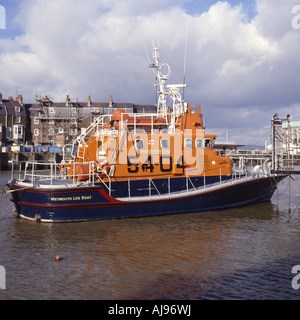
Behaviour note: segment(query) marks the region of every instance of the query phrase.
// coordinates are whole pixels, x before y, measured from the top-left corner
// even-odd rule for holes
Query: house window
[[[18,106],[15,107],[15,112],[20,112],[21,110],[22,109]]]
[[[77,119],[71,119],[71,124],[76,125],[77,125]]]
[[[54,115],[55,113],[55,108],[53,107],[49,107],[49,115]]]
[[[64,134],[64,128],[63,127],[59,127],[59,129],[58,133],[62,134],[63,132]]]
[[[52,119],[50,119],[49,122],[49,124],[53,125],[54,124],[54,120]]]
[[[6,130],[6,137],[10,139],[11,138],[12,128],[11,127],[7,127]]]
[[[49,131],[49,135],[54,135],[54,128],[50,128]]]
[[[95,107],[93,109],[92,107],[92,112],[96,113],[100,113],[100,108],[96,107]]]
[[[71,129],[71,135],[74,135],[72,136],[77,135],[77,129]]]
[[[21,118],[22,117],[18,116],[16,118],[16,123],[19,123],[17,124],[21,123]]]
[[[71,114],[72,116],[76,116],[77,115],[77,111],[76,108],[71,108]]]
[[[190,138],[186,138],[184,144],[186,149],[192,149],[193,143],[192,139]]]
[[[39,129],[34,129],[34,136],[39,136]]]
[[[21,126],[15,125],[17,126],[13,126],[13,139],[22,139],[23,137],[23,126]]]
[[[34,117],[34,124],[39,124],[39,119],[36,117]]]

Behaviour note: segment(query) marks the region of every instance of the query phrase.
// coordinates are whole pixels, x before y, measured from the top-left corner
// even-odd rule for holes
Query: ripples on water
[[[300,219],[298,207],[300,188],[300,182],[291,180],[291,210],[289,214],[288,179],[285,179],[270,202],[254,205],[249,207],[210,212],[159,217],[58,224],[45,224],[29,222],[15,217],[12,212],[13,207],[6,195],[0,195],[0,264],[6,268],[6,290],[0,290],[0,299],[245,299],[299,299],[300,291],[294,290],[291,285],[292,277],[291,270],[294,265],[300,264]],[[1,172],[0,181],[3,186],[9,177],[9,173]],[[64,258],[60,261],[54,260],[57,253]]]

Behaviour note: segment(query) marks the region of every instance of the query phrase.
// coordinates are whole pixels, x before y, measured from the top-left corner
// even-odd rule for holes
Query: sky
[[[270,121],[275,113],[284,119],[288,113],[294,121],[300,121],[300,0],[231,0],[225,1],[189,0],[33,0],[0,0],[0,90],[5,98],[22,93],[25,102],[34,102],[36,96],[49,96],[55,101],[64,101],[68,93],[73,100],[86,101],[89,95],[97,102],[108,102],[110,94],[116,102],[132,102],[136,104],[156,104],[153,73],[149,69],[148,55],[152,63],[152,42],[159,42],[161,63],[169,63],[172,71],[169,83],[182,83],[185,75],[187,86],[184,93],[185,101],[195,106],[200,104],[204,115],[207,133],[217,133],[219,141],[225,141],[227,131],[230,141],[242,144],[264,145],[266,140],[270,141]],[[5,12],[5,29],[1,29],[1,17],[3,22],[3,12]]]

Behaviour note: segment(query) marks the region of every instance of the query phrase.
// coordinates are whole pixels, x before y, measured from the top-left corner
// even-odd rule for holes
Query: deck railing
[[[16,179],[23,182],[31,183],[35,183],[39,182],[41,185],[46,184],[52,186],[66,181],[66,184],[86,183],[87,184],[94,185],[98,178],[104,185],[106,185],[101,177],[94,170],[96,162],[92,161],[88,162],[67,162],[58,164],[57,162],[53,161],[43,162],[45,161],[32,161],[20,162],[13,161],[12,164],[11,180]],[[76,165],[87,165],[88,167],[87,173],[76,173]],[[110,178],[107,174],[103,171],[103,174]]]

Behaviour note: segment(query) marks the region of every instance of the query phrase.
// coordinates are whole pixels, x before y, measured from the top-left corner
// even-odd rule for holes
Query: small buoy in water
[[[56,259],[57,261],[62,259],[60,255],[58,255],[55,257],[55,261]]]

